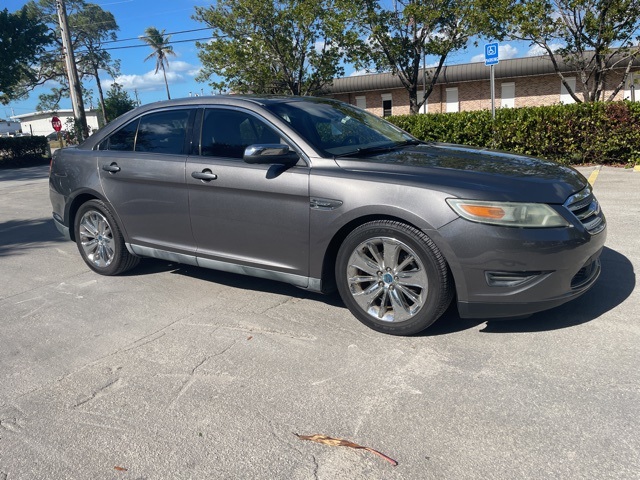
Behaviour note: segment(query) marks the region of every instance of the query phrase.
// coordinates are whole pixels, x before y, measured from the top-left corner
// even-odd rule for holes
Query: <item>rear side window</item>
[[[183,154],[189,116],[191,111],[187,109],[180,109],[147,114],[123,127],[99,144],[99,150],[128,151],[147,152],[169,154]]]
[[[183,153],[189,115],[190,111],[186,109],[181,110],[173,110],[154,113],[143,116],[140,120],[135,146],[135,151],[140,152],[146,152],[170,154],[179,154]]]
[[[138,124],[137,120],[128,124],[113,134],[105,141],[101,142],[99,149],[102,150],[129,151],[133,151],[134,147],[135,137]]]

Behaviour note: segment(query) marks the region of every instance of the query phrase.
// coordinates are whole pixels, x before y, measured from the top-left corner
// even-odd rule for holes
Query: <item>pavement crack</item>
[[[97,398],[101,397],[110,393],[118,388],[118,385],[123,381],[119,376],[118,378],[102,386],[95,390],[88,396],[81,399],[72,406],[72,408],[76,408],[89,402]]]
[[[211,358],[210,356],[205,356],[202,361],[197,364],[192,370],[191,373],[192,377],[195,374],[197,369],[199,368]],[[232,347],[227,347],[230,348]]]
[[[209,360],[212,356],[204,356],[204,358],[200,361],[192,368],[190,373],[187,378],[183,383],[178,393],[169,404],[166,409],[172,408],[178,401],[190,388],[196,380],[199,375],[197,374],[197,370]],[[217,356],[221,355],[231,348],[236,342],[235,340],[232,344],[227,347],[221,352],[213,356]]]
[[[223,355],[228,351],[235,345],[237,344],[237,340],[234,340],[232,343],[221,351],[213,355],[212,357],[217,357]]]

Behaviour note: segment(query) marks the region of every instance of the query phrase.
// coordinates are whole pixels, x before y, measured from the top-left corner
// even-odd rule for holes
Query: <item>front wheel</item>
[[[353,315],[370,328],[393,335],[411,335],[426,329],[440,317],[450,304],[453,294],[453,286],[446,262],[440,251],[428,236],[411,226],[396,221],[382,220],[366,223],[356,228],[344,241],[339,250],[336,263],[336,282],[342,299]]]
[[[136,266],[140,259],[131,254],[126,248],[124,239],[112,213],[104,203],[98,200],[90,200],[80,207],[75,218],[74,232],[79,251],[86,264],[97,273],[110,276],[122,273]]]

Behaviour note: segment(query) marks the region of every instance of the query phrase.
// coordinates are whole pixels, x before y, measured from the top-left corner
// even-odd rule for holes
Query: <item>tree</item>
[[[636,57],[640,56],[640,2],[636,0],[522,0],[514,3],[513,10],[514,25],[509,34],[511,38],[528,41],[542,48],[549,56],[557,73],[568,92],[576,102],[588,102],[604,100],[607,83],[614,69],[623,69],[623,75],[613,86],[613,91],[606,100],[611,101],[624,85]],[[569,84],[561,71],[561,62],[576,71],[578,79],[576,91]],[[578,90],[582,92],[582,99],[578,95]]]
[[[353,2],[345,0],[219,0],[214,7],[196,7],[195,19],[213,28],[212,41],[197,44],[203,68],[197,80],[209,83],[215,89],[229,89],[240,93],[307,95],[317,93],[334,78],[345,73],[341,63],[345,49],[353,45],[357,35],[348,26],[349,12],[353,12]]]
[[[168,84],[166,73],[166,68],[168,68],[169,64],[167,56],[174,56],[176,55],[170,43],[170,35],[165,36],[164,34],[165,30],[160,31],[156,28],[152,26],[147,28],[145,31],[145,35],[140,37],[140,39],[149,45],[154,51],[144,59],[146,61],[152,58],[156,58],[156,67],[155,74],[157,74],[159,69],[162,69],[164,77],[168,99],[171,99]]]
[[[100,84],[98,69],[105,70],[113,75],[118,69],[118,63],[112,61],[110,56],[103,46],[104,42],[115,38],[115,32],[119,29],[112,14],[93,4],[89,4],[82,0],[65,0],[70,34],[75,54],[75,59],[81,80],[91,77],[95,78],[98,85]],[[42,24],[46,25],[53,40],[51,47],[46,50],[39,59],[37,72],[34,72],[34,80],[24,87],[28,91],[51,80],[59,85],[52,88],[51,93],[41,95],[38,110],[58,108],[61,99],[69,96],[68,80],[64,63],[64,58],[61,54],[63,49],[58,17],[56,0],[32,0],[26,6],[30,14]]]
[[[36,17],[30,14],[26,6],[14,14],[10,13],[6,8],[0,12],[0,56],[2,63],[0,70],[0,103],[6,104],[11,100],[19,98],[25,93],[21,85],[27,83],[36,81],[34,66],[45,49],[50,44],[52,40],[45,26],[39,23]]]
[[[98,5],[92,4],[87,5],[71,19],[75,27],[79,49],[78,53],[79,61],[78,61],[82,76],[90,76],[95,79],[104,121],[108,123],[109,119],[104,104],[104,96],[99,71],[104,70],[112,77],[116,76],[119,69],[119,61],[113,61],[109,52],[103,48],[103,43],[116,40],[116,32],[119,28],[112,13],[102,10]]]
[[[378,71],[390,71],[398,77],[409,95],[411,113],[416,114],[432,92],[447,57],[452,52],[466,49],[471,38],[482,34],[489,35],[497,22],[495,18],[503,18],[502,11],[497,8],[498,2],[490,2],[479,0],[462,2],[454,0],[436,0],[429,2],[418,0],[394,0],[394,9],[384,8],[378,0],[361,0],[359,5],[360,11],[357,22],[362,35],[358,47],[351,56],[358,68],[373,67]],[[435,56],[437,61],[436,67],[428,70],[420,67],[426,56]],[[425,88],[421,98],[416,94],[421,83]]]
[[[123,88],[120,84],[114,82],[108,92],[104,102],[104,107],[108,118],[112,120],[129,111],[136,107],[136,103]]]

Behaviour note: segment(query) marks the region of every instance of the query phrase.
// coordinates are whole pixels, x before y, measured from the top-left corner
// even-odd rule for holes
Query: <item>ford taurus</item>
[[[137,108],[107,125],[79,146],[56,151],[51,164],[50,193],[55,224],[64,235],[77,243],[80,254],[91,270],[104,275],[117,275],[134,267],[141,257],[154,257],[186,264],[278,280],[320,293],[337,289],[352,314],[369,327],[388,334],[407,335],[420,332],[437,320],[455,298],[460,317],[493,318],[522,316],[563,304],[590,289],[600,273],[600,256],[606,237],[606,220],[585,178],[573,169],[536,158],[456,145],[424,143],[380,118],[338,101],[315,98],[215,96],[161,102]]]

